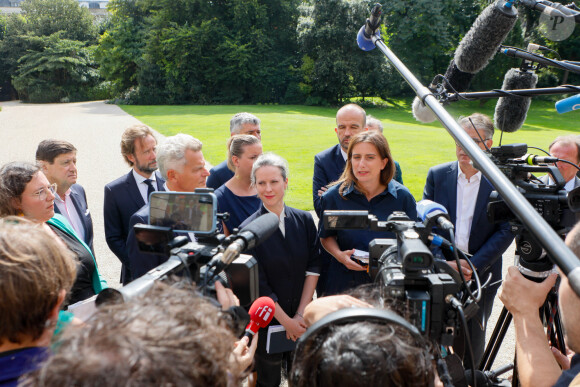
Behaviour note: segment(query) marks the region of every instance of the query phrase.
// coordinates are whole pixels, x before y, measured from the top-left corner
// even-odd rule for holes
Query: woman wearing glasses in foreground
[[[54,202],[56,189],[56,185],[51,185],[46,177],[36,165],[24,162],[12,162],[3,166],[0,170],[0,217],[12,215],[22,216],[35,223],[41,224],[63,243],[77,258],[77,276],[68,300],[68,305],[84,300],[98,293],[107,286],[105,280],[100,277],[95,259],[89,247],[79,238],[66,219],[59,214],[54,214]]]

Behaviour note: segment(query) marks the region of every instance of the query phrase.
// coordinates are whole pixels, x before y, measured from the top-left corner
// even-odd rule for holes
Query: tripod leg
[[[502,342],[506,334],[512,319],[512,315],[503,307],[493,332],[491,337],[488,343],[481,361],[478,368],[483,371],[489,371],[496,357]]]

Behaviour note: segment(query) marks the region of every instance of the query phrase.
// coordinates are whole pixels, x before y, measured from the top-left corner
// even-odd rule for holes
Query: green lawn
[[[265,151],[277,153],[288,160],[290,167],[290,182],[286,201],[289,205],[306,210],[312,209],[312,183],[313,159],[315,154],[335,144],[337,140],[334,132],[336,108],[283,105],[219,106],[140,106],[124,105],[122,109],[168,137],[181,132],[190,134],[204,142],[204,158],[214,165],[224,160],[226,153],[225,145],[229,134],[229,120],[236,112],[247,111],[257,115],[262,121],[262,139]],[[397,106],[366,109],[368,113],[382,120],[385,127],[384,133],[388,140],[394,157],[401,165],[404,182],[416,199],[420,201],[428,167],[455,159],[455,146],[453,140],[440,123],[422,124],[416,121],[411,114],[410,101],[403,101]],[[553,102],[533,101],[525,126],[516,133],[506,133],[503,137],[503,144],[522,142],[547,149],[550,142],[558,135],[580,132],[577,113],[557,114]],[[465,102],[453,104],[448,109],[453,116],[468,115],[477,111],[492,115],[496,100],[491,100],[481,107],[478,102]],[[501,132],[497,132],[494,138],[494,145],[498,144]]]

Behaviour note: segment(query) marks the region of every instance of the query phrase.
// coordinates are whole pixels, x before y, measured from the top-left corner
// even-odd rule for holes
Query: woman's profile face
[[[280,168],[273,166],[263,166],[255,171],[255,183],[257,192],[260,199],[267,208],[273,208],[282,205],[287,185],[288,180],[283,178]]]
[[[47,221],[54,216],[54,202],[55,196],[51,190],[51,186],[45,175],[40,171],[35,174],[31,180],[26,186],[16,207],[21,210],[26,218],[37,223],[42,223]]]
[[[369,182],[376,182],[380,181],[380,175],[382,170],[386,167],[388,160],[387,158],[382,159],[376,147],[372,144],[368,142],[362,142],[357,144],[353,147],[351,159],[353,176],[354,175],[358,182],[362,183]]]
[[[243,148],[243,154],[239,157],[234,156],[233,161],[236,168],[236,174],[243,176],[250,176],[253,164],[258,157],[262,154],[262,143],[256,143],[258,144],[248,145]]]

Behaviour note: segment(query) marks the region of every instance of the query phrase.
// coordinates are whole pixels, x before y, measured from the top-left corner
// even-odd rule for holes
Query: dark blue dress
[[[225,185],[223,185],[214,192],[217,198],[218,208],[218,212],[221,213],[228,212],[230,216],[228,221],[224,222],[231,234],[234,228],[239,228],[240,226],[246,219],[260,208],[261,202],[257,195],[253,196],[237,196]]]
[[[379,221],[385,221],[395,211],[404,211],[412,219],[416,219],[416,201],[406,187],[391,179],[385,191],[368,201],[366,197],[352,186],[346,189],[344,197],[339,194],[339,184],[332,187],[322,196],[321,205],[321,210],[351,210],[366,211],[377,217]],[[395,238],[394,234],[390,232],[384,232],[365,230],[325,230],[322,217],[319,223],[319,238],[325,238],[331,236],[336,236],[340,250],[360,249],[358,250],[369,251],[369,243],[375,238]],[[367,272],[351,271],[336,259],[332,259],[330,263],[326,291],[328,295],[338,294],[362,284],[370,282],[370,278]]]
[[[207,187],[216,190],[224,184],[234,176],[234,172],[229,169],[227,165],[227,159],[219,164],[210,169],[210,176],[207,177],[206,184]]]

